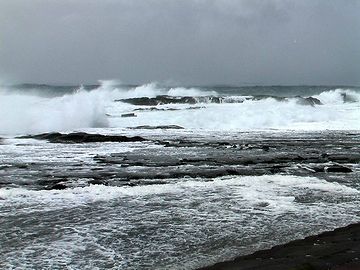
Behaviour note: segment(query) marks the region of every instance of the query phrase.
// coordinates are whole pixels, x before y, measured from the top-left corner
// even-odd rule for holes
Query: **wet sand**
[[[250,255],[240,256],[231,261],[223,262],[210,266],[199,269],[200,270],[248,270],[252,269],[263,270],[277,270],[281,269],[302,270],[323,270],[327,269],[336,270],[356,270],[360,269],[360,222],[332,231],[322,233],[318,235],[307,237],[305,239],[292,241],[283,245],[276,246],[270,249],[258,251]]]

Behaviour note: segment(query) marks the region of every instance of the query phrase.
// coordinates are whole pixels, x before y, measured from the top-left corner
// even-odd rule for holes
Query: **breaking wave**
[[[105,111],[105,104],[108,99],[105,92],[97,91],[86,91],[80,88],[75,93],[53,98],[40,97],[36,95],[31,95],[24,93],[16,93],[12,94],[12,92],[0,93],[0,134],[13,134],[34,133],[50,131],[71,130],[78,128],[104,127],[108,126],[108,122]]]
[[[207,91],[202,95],[189,95],[183,88],[180,95],[173,95],[175,90],[161,91],[153,85],[146,85],[147,94],[138,95],[136,91],[140,88],[134,89],[135,95],[130,95],[131,91],[117,101],[118,105],[114,105],[112,126],[121,127],[130,127],[146,125],[156,126],[163,125],[176,125],[191,129],[220,130],[250,130],[254,129],[261,130],[267,129],[294,130],[323,130],[327,129],[338,130],[360,129],[360,119],[359,106],[360,94],[352,90],[340,89],[325,91],[318,94],[311,93],[306,96],[300,96],[296,93],[291,96],[253,95],[225,95],[218,92],[210,95]],[[135,117],[128,119],[120,118],[121,113],[133,112]],[[191,94],[194,89],[190,89]]]
[[[273,129],[320,129],[360,129],[360,93],[354,90],[344,89],[327,90],[320,93],[309,93],[301,96],[297,93],[285,96],[278,96],[255,93],[225,93],[208,88],[162,87],[154,83],[147,84],[135,87],[126,87],[112,81],[102,81],[100,85],[88,90],[82,87],[57,95],[43,96],[40,91],[23,91],[4,88],[0,89],[0,135],[29,134],[54,131],[72,131],[77,129],[106,127],[119,128],[124,128],[145,125],[177,125],[190,129],[230,130]],[[134,113],[134,117],[124,118],[121,114]],[[54,87],[54,92],[60,87]]]

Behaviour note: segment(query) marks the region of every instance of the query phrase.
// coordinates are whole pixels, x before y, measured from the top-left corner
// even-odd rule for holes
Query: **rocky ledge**
[[[261,95],[246,97],[240,99],[231,97],[205,96],[192,97],[190,96],[176,96],[160,95],[155,97],[142,97],[122,99],[115,100],[115,102],[122,102],[127,103],[138,106],[152,106],[172,104],[187,104],[210,103],[241,103],[247,100],[261,100],[270,98],[274,99],[278,101],[288,101],[294,98],[298,104],[303,105],[315,106],[316,105],[323,105],[319,99],[312,97],[303,97],[299,96],[291,97],[281,97],[277,96]]]
[[[259,137],[251,137],[241,136],[233,138],[200,138],[187,139],[181,136],[168,138],[162,137],[134,137],[80,133],[63,134],[59,133],[47,133],[22,137],[45,140],[54,143],[126,142],[143,142],[143,147],[137,147],[125,152],[117,152],[116,147],[111,151],[104,153],[97,153],[95,147],[88,162],[79,162],[62,160],[55,168],[52,162],[42,162],[24,163],[16,161],[0,168],[0,179],[16,173],[20,179],[25,178],[31,182],[35,178],[38,189],[60,189],[68,187],[74,187],[73,179],[84,179],[83,184],[96,184],[121,186],[130,185],[158,184],[164,181],[187,178],[202,179],[207,181],[217,177],[231,176],[272,175],[280,174],[317,177],[330,181],[334,181],[334,177],[345,183],[358,181],[360,170],[360,137],[356,134],[348,133],[322,134],[316,133],[304,136],[299,136],[295,134],[279,135],[263,135]],[[58,170],[59,166],[67,169]]]
[[[147,140],[139,136],[130,137],[118,135],[112,135],[92,134],[81,132],[70,133],[66,134],[60,133],[54,132],[56,133],[47,133],[35,135],[30,135],[17,137],[23,139],[33,139],[46,140],[52,143],[81,143],[104,142],[139,142]]]
[[[165,125],[155,126],[145,125],[141,125],[143,126],[130,127],[130,129],[146,129],[150,130],[155,129],[183,129],[185,128],[177,125]]]

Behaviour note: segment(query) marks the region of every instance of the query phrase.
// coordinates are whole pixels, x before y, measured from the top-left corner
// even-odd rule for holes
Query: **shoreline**
[[[343,227],[331,231],[327,231],[317,235],[309,236],[303,239],[295,240],[285,244],[275,246],[269,249],[261,250],[255,252],[249,255],[240,256],[230,261],[220,262],[213,265],[200,268],[197,270],[248,270],[252,269],[263,270],[277,270],[281,269],[298,270],[323,270],[327,269],[336,270],[355,270],[360,269],[360,222]]]

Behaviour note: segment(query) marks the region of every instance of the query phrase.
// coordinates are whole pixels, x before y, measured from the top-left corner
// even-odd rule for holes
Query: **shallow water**
[[[110,177],[106,185],[88,184],[95,177],[90,173],[95,167],[113,173],[115,168],[133,171],[148,170],[171,171],[171,167],[155,161],[142,168],[136,165],[123,168],[118,164],[99,164],[94,159],[95,155],[114,153],[127,155],[141,153],[145,156],[155,152],[176,156],[176,151],[181,155],[211,156],[211,148],[195,147],[164,147],[152,142],[132,143],[56,144],[27,139],[7,139],[1,147],[0,163],[4,168],[0,172],[3,186],[0,190],[1,261],[6,268],[18,267],[42,269],[68,267],[74,269],[106,268],[115,269],[191,269],[202,266],[318,232],[348,224],[359,220],[360,189],[358,164],[351,165],[355,172],[348,174],[322,174],[292,175],[288,173],[257,176],[232,175],[212,178],[176,178],[120,180],[116,177]],[[260,141],[281,141],[288,137],[295,143],[310,138],[309,134],[293,133],[223,134],[210,138],[206,134],[194,136],[184,131],[177,131],[177,135],[154,131],[146,131],[141,135],[158,140],[186,138],[217,142],[221,138],[230,141],[247,138],[255,144],[257,136],[263,136]],[[333,132],[312,134],[324,140],[338,141],[333,138],[343,137],[341,148],[348,142],[356,146],[359,136]],[[54,181],[60,176],[68,188],[64,190],[49,190],[41,184],[43,180]],[[245,150],[259,156],[259,150],[255,149]],[[208,169],[199,165],[204,172]]]

